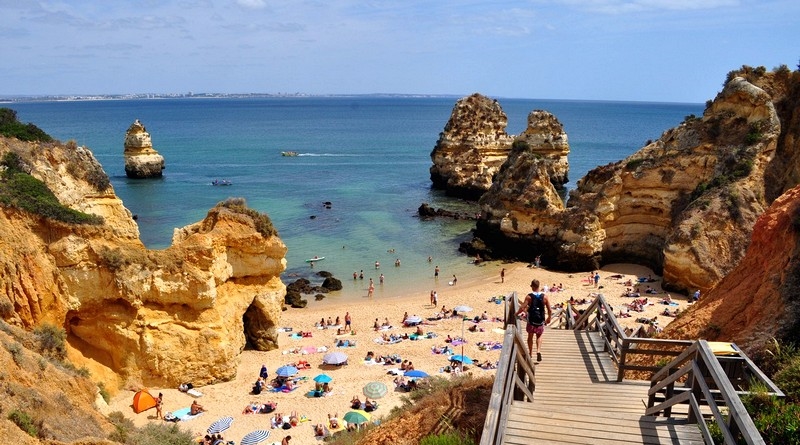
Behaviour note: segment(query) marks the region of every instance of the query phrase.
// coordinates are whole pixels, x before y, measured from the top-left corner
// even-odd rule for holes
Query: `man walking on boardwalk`
[[[530,356],[533,357],[533,337],[536,336],[537,354],[536,352],[537,362],[541,362],[542,358],[541,352],[542,338],[544,331],[545,325],[550,323],[552,314],[552,310],[546,293],[539,291],[540,281],[534,278],[531,283],[532,292],[527,295],[521,307],[516,314],[518,316],[527,312],[527,325],[526,330],[528,334],[527,341]],[[547,317],[544,316],[546,307]]]

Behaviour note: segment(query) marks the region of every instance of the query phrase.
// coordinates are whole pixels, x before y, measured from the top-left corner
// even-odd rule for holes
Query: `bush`
[[[20,344],[15,342],[10,343],[5,343],[4,345],[11,355],[13,360],[17,365],[21,365],[21,361],[23,357],[23,353],[22,348]]]
[[[64,360],[66,357],[66,333],[64,329],[50,324],[43,324],[32,331],[38,340],[40,351],[42,354],[58,360]]]
[[[229,198],[224,201],[217,204],[218,207],[224,207],[236,213],[237,213],[249,216],[253,220],[256,230],[266,238],[277,235],[277,231],[274,227],[269,217],[253,209],[248,208],[244,198]]]
[[[7,418],[28,434],[33,437],[37,437],[39,433],[39,426],[33,419],[30,415],[23,411],[17,409],[13,409],[9,414]]]
[[[50,219],[72,224],[91,224],[98,225],[103,223],[103,218],[96,215],[91,215],[71,209],[61,204],[46,184],[25,172],[25,167],[19,156],[13,153],[8,153],[3,159],[2,164],[6,169],[0,182],[0,205],[12,207]]]
[[[54,139],[32,123],[24,124],[18,121],[16,111],[8,108],[0,108],[0,135],[15,138],[24,141],[35,141],[49,142]]]
[[[750,394],[743,396],[742,400],[756,427],[767,444],[800,445],[800,410],[800,406],[792,404],[761,391],[755,391]]]
[[[108,414],[108,420],[115,426],[115,431],[109,435],[109,439],[118,442],[128,445],[194,445],[196,443],[191,432],[183,430],[173,423],[150,423],[143,427],[137,428],[132,421],[128,419],[119,410]]]
[[[645,159],[633,159],[635,160],[628,161],[625,166],[626,170],[635,170],[641,165],[645,162]]]
[[[464,434],[457,432],[445,432],[447,433],[442,433],[425,437],[420,440],[420,445],[474,445],[475,443],[472,438]]]
[[[797,355],[784,366],[774,375],[773,379],[776,384],[785,393],[788,400],[794,403],[800,402],[800,355]]]

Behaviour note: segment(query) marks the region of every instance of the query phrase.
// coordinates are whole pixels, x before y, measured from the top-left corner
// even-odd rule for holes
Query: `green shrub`
[[[253,220],[256,230],[266,238],[267,238],[277,235],[277,232],[268,216],[248,207],[244,198],[229,198],[224,201],[217,204],[218,207],[224,207],[236,213],[247,215]]]
[[[32,123],[24,124],[18,121],[16,111],[8,108],[0,108],[0,135],[15,138],[24,141],[35,141],[49,142],[54,139]]]
[[[800,406],[792,404],[761,391],[756,391],[742,397],[742,401],[765,442],[771,444],[800,445],[800,410]]]
[[[46,323],[34,329],[34,334],[38,340],[40,351],[42,354],[58,360],[64,360],[66,357],[66,333],[64,329],[51,324]]]
[[[102,381],[97,383],[99,393],[106,403],[110,402],[111,397],[110,394]]]
[[[39,426],[33,419],[30,415],[23,411],[17,409],[13,409],[9,414],[7,418],[28,434],[33,437],[37,437],[39,433]]]
[[[46,184],[21,170],[23,166],[19,156],[10,153],[3,158],[2,165],[7,167],[0,182],[0,205],[17,208],[46,218],[72,224],[91,224],[98,225],[103,223],[103,218],[96,215],[91,215],[71,209],[61,204]]]
[[[475,443],[473,439],[465,434],[458,432],[451,431],[451,432],[442,433],[425,437],[420,440],[420,445],[474,445]]]
[[[633,159],[635,160],[628,161],[625,166],[626,170],[634,170],[636,169],[645,162],[645,159]]]
[[[134,433],[130,435],[126,444],[135,445],[196,445],[193,434],[189,431],[181,429],[176,423],[149,423],[143,427],[137,429]]]
[[[21,361],[23,357],[23,353],[22,348],[20,344],[12,341],[11,343],[5,343],[4,345],[11,355],[13,360],[17,365],[21,365]]]
[[[794,403],[800,403],[800,355],[796,355],[773,376],[773,380],[780,389],[785,393],[788,400]]]

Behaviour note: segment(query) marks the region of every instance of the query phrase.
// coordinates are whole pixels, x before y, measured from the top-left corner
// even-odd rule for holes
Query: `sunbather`
[[[315,437],[323,437],[326,435],[325,432],[325,428],[323,424],[319,422],[314,428],[315,433]]]
[[[204,407],[198,403],[196,402],[198,401],[194,400],[191,405],[190,410],[190,415],[196,415],[205,411]]]
[[[361,407],[361,402],[358,396],[356,394],[351,401],[351,408],[354,409],[360,409]]]
[[[364,411],[369,412],[373,411],[376,409],[377,405],[369,400],[368,398],[365,402],[365,404]]]
[[[334,430],[339,428],[338,413],[337,413],[332,416],[330,415],[332,414],[328,414],[329,422],[329,427]]]

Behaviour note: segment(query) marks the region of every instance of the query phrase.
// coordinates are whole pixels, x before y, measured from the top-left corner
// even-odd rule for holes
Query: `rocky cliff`
[[[148,178],[161,177],[165,164],[163,156],[158,153],[153,147],[150,134],[146,130],[143,124],[137,119],[129,128],[126,133],[124,143],[124,158],[126,175],[131,178]]]
[[[444,189],[448,195],[477,200],[491,186],[493,178],[506,158],[511,147],[512,137],[506,133],[507,116],[498,102],[485,96],[475,93],[456,102],[450,117],[431,154],[433,165],[430,169],[431,180],[434,188]]]
[[[774,201],[770,208],[758,219],[753,229],[751,242],[745,255],[736,267],[714,287],[702,296],[701,300],[665,328],[663,335],[672,338],[721,340],[734,342],[756,358],[762,353],[765,345],[773,338],[794,342],[800,334],[800,252],[800,187],[795,187]]]
[[[235,374],[237,357],[247,342],[260,349],[274,348],[277,335],[275,330],[286,289],[278,277],[285,267],[285,248],[266,216],[246,208],[241,200],[231,200],[212,209],[203,221],[176,231],[171,248],[150,252],[140,243],[137,226],[88,149],[57,143],[24,143],[14,139],[0,138],[0,156],[12,151],[20,157],[30,175],[42,181],[66,207],[101,216],[103,224],[77,224],[61,222],[10,206],[0,206],[0,314],[8,323],[29,329],[48,322],[66,328],[71,361],[92,371],[92,375],[113,386],[174,385],[186,381],[201,384],[228,379]]]
[[[544,159],[547,172],[553,185],[560,189],[568,180],[568,139],[561,123],[550,113],[539,109],[529,113],[526,131],[516,137],[506,134],[507,118],[498,101],[476,93],[457,101],[449,119],[431,154],[433,165],[430,169],[433,188],[444,189],[448,195],[477,201],[490,188],[502,164],[506,161],[513,144],[523,144],[526,150]]]
[[[484,255],[491,257],[509,256],[529,260],[540,254],[544,265],[569,270],[587,270],[612,262],[638,262],[663,273],[667,287],[680,290],[709,289],[736,266],[747,248],[754,223],[774,198],[788,188],[798,184],[798,115],[800,72],[755,73],[744,69],[731,75],[725,87],[707,107],[702,117],[688,116],[685,121],[624,160],[594,169],[578,182],[565,208],[555,199],[548,172],[535,162],[506,161],[491,188],[481,199],[482,217],[477,224],[475,245],[489,245]]]

